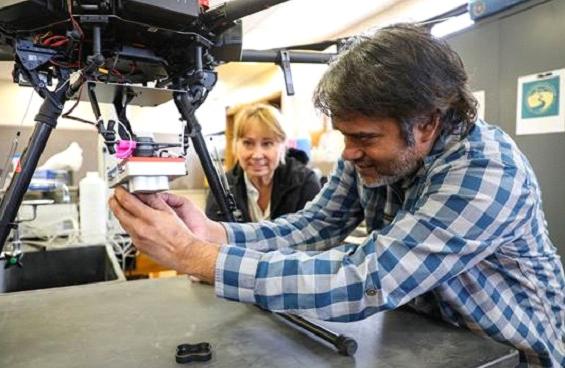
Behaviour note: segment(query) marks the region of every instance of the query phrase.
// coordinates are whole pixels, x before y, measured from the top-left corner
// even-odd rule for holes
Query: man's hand
[[[198,238],[212,242],[219,243],[225,243],[227,240],[225,229],[218,223],[212,221],[192,202],[186,198],[180,197],[167,192],[157,194],[179,217],[194,234]],[[144,197],[139,197],[143,200],[144,200]]]
[[[153,194],[134,196],[121,187],[115,189],[114,195],[109,201],[109,205],[123,227],[130,235],[135,246],[159,263],[183,273],[195,276],[204,281],[213,282],[216,259],[220,248],[216,245],[197,238],[185,223],[161,196]]]

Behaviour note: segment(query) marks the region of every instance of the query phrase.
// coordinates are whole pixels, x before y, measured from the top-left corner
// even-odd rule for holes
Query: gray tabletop
[[[517,353],[509,347],[480,337],[466,331],[405,311],[394,311],[377,314],[364,321],[352,323],[323,323],[327,327],[355,338],[360,346],[354,357],[341,356],[331,348],[287,325],[274,315],[260,310],[253,306],[225,301],[214,297],[213,287],[192,283],[184,277],[178,278],[105,283],[0,295],[0,367],[18,368],[23,367],[104,367],[135,368],[182,367],[174,359],[176,346],[181,343],[211,342],[213,349],[213,359],[205,363],[193,363],[187,366],[206,367],[424,367],[511,367],[517,363]]]

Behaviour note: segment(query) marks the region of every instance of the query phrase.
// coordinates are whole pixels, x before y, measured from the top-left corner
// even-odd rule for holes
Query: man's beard
[[[410,147],[393,161],[389,162],[388,171],[394,174],[386,175],[379,174],[373,178],[366,178],[358,173],[359,178],[364,186],[370,188],[375,188],[393,184],[404,178],[408,177],[416,171],[421,165],[423,161],[422,157],[416,152],[415,147]]]

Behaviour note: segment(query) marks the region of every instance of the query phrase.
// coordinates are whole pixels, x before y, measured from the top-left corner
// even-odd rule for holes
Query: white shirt
[[[270,219],[270,200],[264,212],[258,205],[259,196],[259,192],[248,177],[246,173],[244,173],[244,178],[246,186],[247,198],[249,214],[252,221],[256,222]]]

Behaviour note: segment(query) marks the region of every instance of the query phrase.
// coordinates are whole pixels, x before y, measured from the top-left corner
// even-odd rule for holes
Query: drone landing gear
[[[186,124],[185,128],[187,136],[191,138],[195,150],[199,158],[211,191],[222,212],[230,222],[242,221],[242,216],[241,212],[237,207],[233,196],[229,189],[223,186],[218,173],[214,166],[201,131],[201,127],[194,113],[195,110],[192,105],[189,98],[186,93],[175,93],[174,100],[181,115]]]
[[[52,130],[56,128],[57,123],[57,119],[61,116],[64,104],[67,99],[67,92],[69,88],[68,79],[68,75],[65,70],[61,70],[61,76],[57,85],[54,91],[49,91],[40,77],[38,71],[22,69],[29,81],[31,82],[35,89],[44,99],[39,111],[35,118],[36,124],[27,146],[23,153],[18,166],[7,190],[2,199],[0,206],[0,253],[2,250],[5,242],[10,232],[14,226],[14,221],[23,198],[37,166],[41,155],[46,145]]]

